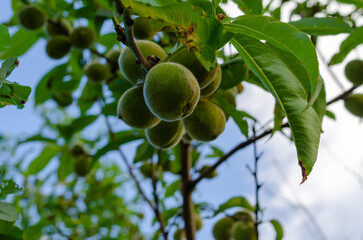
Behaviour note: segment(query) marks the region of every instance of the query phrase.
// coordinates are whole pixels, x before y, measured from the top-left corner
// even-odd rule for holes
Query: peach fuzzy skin
[[[161,121],[158,125],[154,126],[156,127],[150,128],[145,130],[145,134],[147,138],[148,142],[156,148],[161,149],[166,149],[171,148],[178,144],[182,137],[184,132],[182,124],[180,120],[172,122]]]

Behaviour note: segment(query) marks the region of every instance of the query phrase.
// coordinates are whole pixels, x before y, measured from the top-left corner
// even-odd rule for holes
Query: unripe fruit
[[[91,61],[93,62],[88,63],[84,68],[85,75],[87,76],[89,80],[96,82],[100,82],[107,79],[110,75],[111,74],[110,67],[107,65],[102,64],[96,61]]]
[[[49,36],[61,35],[70,36],[71,33],[73,28],[72,27],[71,23],[66,19],[63,18],[58,20],[54,20],[48,19],[48,20],[46,24],[46,31]]]
[[[112,49],[110,50],[105,54],[106,58],[110,59],[111,60],[117,61],[120,56],[121,52],[121,49],[119,48],[115,49]]]
[[[198,231],[202,228],[203,224],[202,219],[198,213],[195,213],[194,216],[195,225],[196,231]]]
[[[173,236],[174,240],[182,240],[186,239],[186,237],[184,229],[177,229]]]
[[[118,116],[128,125],[132,127],[139,128],[150,128],[156,126],[160,121],[149,109],[146,104],[144,98],[142,88],[135,86],[126,91],[121,97],[118,103],[118,107],[117,112]]]
[[[197,81],[192,73],[186,68],[180,64],[167,62],[158,64],[151,69],[148,73],[144,85],[144,95],[146,103],[152,112],[161,119],[167,121],[174,121],[188,116],[192,113],[198,102],[200,95],[200,89]]]
[[[214,226],[213,227],[213,235],[215,239],[216,240],[230,240],[232,235],[232,228],[234,223],[233,219],[229,217],[225,217],[216,222]]]
[[[84,177],[85,176],[89,174],[91,167],[92,159],[93,158],[87,155],[83,155],[81,156],[76,158],[75,161],[74,169],[77,175]]]
[[[159,124],[152,128],[146,129],[145,132],[146,137],[150,144],[157,148],[163,149],[170,148],[174,147],[177,143],[178,144],[183,135],[183,128],[182,124],[180,120],[172,122],[161,121]]]
[[[75,29],[74,30],[71,35],[70,38],[72,45],[78,48],[83,49],[90,48],[94,43],[96,38],[95,34],[91,28],[83,26],[84,27],[79,27]]]
[[[211,83],[206,87],[202,89],[201,90],[201,96],[205,97],[208,96],[212,95],[218,88],[220,85],[222,78],[222,71],[220,66],[218,66],[216,72],[216,73]]]
[[[344,104],[347,110],[354,115],[362,118],[363,116],[363,94],[351,94],[345,99]]]
[[[84,145],[78,144],[73,145],[70,149],[70,154],[71,152],[72,156],[77,157],[83,155],[85,155],[87,153],[83,146]]]
[[[189,135],[193,138],[200,141],[211,141],[217,138],[224,130],[226,121],[225,116],[223,112],[219,107],[212,103],[207,101],[200,101],[196,107],[193,113],[188,117],[182,120],[184,128]]]
[[[21,9],[18,13],[18,20],[20,25],[29,30],[34,30],[38,29],[42,27],[45,21],[45,15],[42,9],[39,8],[35,6],[26,6]]]
[[[210,84],[214,77],[216,73],[216,68],[208,72],[203,66],[192,51],[189,51],[186,47],[182,49],[171,55],[169,61],[172,62],[178,63],[184,66],[190,70],[193,74],[197,80],[201,89],[205,88],[208,84]]]
[[[154,169],[154,175],[156,175],[158,176],[163,170],[161,166],[159,165],[154,164],[149,162],[145,162],[140,168],[140,172],[145,176],[148,177],[152,177],[152,172]]]
[[[255,232],[255,227],[253,222],[251,221],[238,221],[233,225],[232,232],[232,236],[234,240],[257,240],[257,238]]]
[[[234,220],[237,221],[246,221],[253,222],[254,220],[251,214],[245,211],[240,211],[236,212],[233,216]]]
[[[219,98],[227,102],[235,107],[236,107],[236,104],[235,95],[232,89],[224,90],[220,90],[222,89],[218,90],[215,96],[213,97]],[[227,111],[225,110],[225,106],[218,101],[213,101],[216,105],[220,107],[225,115],[226,119],[226,122],[229,118],[229,115]]]
[[[143,81],[147,73],[145,69],[143,69],[141,65],[136,62],[136,58],[128,47],[124,47],[119,58],[119,67],[122,74],[131,82],[135,84],[139,81]],[[146,58],[149,56],[155,56],[161,59],[165,58],[167,56],[164,50],[160,46],[153,42],[145,40],[139,40],[135,42],[144,57]]]
[[[348,63],[345,68],[345,74],[348,80],[354,84],[355,85],[359,85],[363,84],[363,61],[361,60],[355,59],[357,60],[353,60]]]
[[[211,173],[206,176],[206,178],[210,179],[216,177],[218,175],[216,169],[214,169]],[[200,171],[201,175],[202,174],[210,168],[210,166],[206,165],[202,167]]]
[[[58,36],[51,37],[51,38],[47,43],[46,48],[46,52],[49,57],[55,59],[59,59],[65,56],[69,52],[71,48],[71,44],[69,38],[65,36],[61,35],[56,35]]]
[[[52,92],[51,94],[51,98],[56,101],[58,105],[62,107],[66,107],[72,104],[73,100],[72,93],[70,91],[62,90],[63,91]]]
[[[133,28],[134,32],[134,36],[138,39],[145,39],[143,40],[151,39],[156,33],[156,31],[151,28],[150,24],[148,19],[143,17],[139,17],[134,20]]]

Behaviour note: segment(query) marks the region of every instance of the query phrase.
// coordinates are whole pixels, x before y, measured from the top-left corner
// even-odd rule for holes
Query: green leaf
[[[110,140],[105,146],[98,150],[94,156],[94,160],[96,160],[98,159],[105,154],[110,151],[116,150],[117,149],[123,144],[137,140],[142,139],[142,137],[136,132],[132,130],[127,130],[129,131],[124,131],[116,133],[115,135],[115,139]]]
[[[245,67],[243,60],[239,58],[231,60],[225,62],[221,64],[222,74],[222,79],[219,88],[224,90],[229,89],[235,86],[240,83],[245,79],[248,74]]]
[[[284,112],[287,117],[292,134],[296,145],[299,164],[302,168],[303,180],[304,182],[312,169],[317,157],[317,153],[319,145],[321,128],[321,113],[316,111],[307,101],[307,96],[303,86],[300,82],[290,70],[288,66],[267,46],[261,42],[253,38],[243,35],[238,35],[231,41],[249,68],[260,80],[263,84],[279,103]],[[322,106],[325,103],[324,94],[321,93],[318,98],[319,102],[318,106]]]
[[[85,86],[82,92],[81,97],[78,99],[77,103],[80,109],[82,114],[85,114],[88,109],[91,108],[98,98],[102,96],[102,85],[100,84],[94,84],[89,81],[88,81]]]
[[[108,33],[103,35],[98,38],[98,43],[102,44],[104,46],[108,49],[110,49],[115,45],[117,44],[117,34],[113,32],[112,33]]]
[[[58,127],[60,134],[64,136],[66,139],[70,139],[73,135],[79,132],[92,123],[98,118],[98,115],[90,115],[86,116],[82,116],[73,120],[70,124],[66,125],[58,125]]]
[[[311,35],[323,36],[326,35],[334,35],[342,33],[348,33],[352,32],[352,29],[349,24],[338,19],[330,18],[321,18],[309,17],[307,18],[303,18],[299,21],[289,22],[289,24],[295,27],[301,31]]]
[[[138,146],[136,152],[134,159],[134,163],[140,162],[141,161],[145,161],[152,158],[154,153],[154,148],[149,144],[150,143],[146,140]]]
[[[3,62],[0,71],[0,79],[5,79],[10,75],[14,68],[18,66],[19,64],[19,62],[16,57],[11,57],[9,58]]]
[[[177,180],[172,183],[167,187],[166,188],[164,198],[167,198],[174,195],[176,191],[180,190],[181,182],[181,180],[179,179]]]
[[[330,118],[334,120],[336,120],[335,114],[332,112],[328,110],[327,109],[325,115]]]
[[[20,28],[10,39],[10,43],[9,48],[8,48],[0,53],[0,59],[6,59],[9,57],[14,56],[18,57],[25,53],[25,52],[37,42],[40,37],[43,30],[33,31],[28,31],[22,28]]]
[[[172,27],[174,32],[176,32],[180,42],[187,46],[189,48],[194,48],[198,59],[200,60],[202,64],[208,71],[215,67],[216,63],[215,59],[216,57],[216,51],[220,48],[229,40],[229,36],[223,32],[223,26],[219,21],[212,17],[207,15],[204,11],[198,8],[194,8],[189,2],[180,2],[175,4],[159,7],[152,6],[131,0],[122,0],[122,1],[126,8],[130,9],[134,14],[151,19],[163,21],[167,25]]]
[[[213,15],[213,5],[211,1],[209,0],[187,0],[194,6],[196,6],[201,8],[205,11],[210,15]],[[225,14],[225,12],[218,6],[217,5],[220,3],[215,3],[215,7],[216,5],[217,6],[216,11],[216,14]],[[213,1],[217,2],[215,0]]]
[[[274,116],[274,128],[273,128],[271,136],[273,135],[275,131],[279,131],[281,130],[281,126],[283,119],[285,116],[285,115],[282,109],[277,101],[275,101]]]
[[[11,204],[4,202],[0,202],[0,220],[13,223],[14,222],[18,219],[18,212],[17,212],[15,207]]]
[[[224,152],[220,149],[219,148],[214,146],[210,146],[213,151],[212,153],[207,155],[206,157],[213,158],[222,157],[224,154]]]
[[[294,58],[297,63],[306,70],[310,80],[302,85],[304,86],[310,86],[304,90],[310,98],[317,95],[319,91],[319,73],[317,57],[314,46],[307,35],[301,32],[288,24],[279,21],[270,17],[247,15],[239,17],[236,21],[224,24],[226,30],[238,34],[244,34],[257,39],[266,41],[284,52],[288,52],[290,57],[288,58]],[[307,79],[298,77],[299,81],[303,82]],[[310,101],[312,105],[314,101]]]
[[[74,169],[74,158],[67,149],[62,150],[62,154],[59,160],[60,160],[60,164],[58,170],[58,175],[59,181],[64,181],[66,177],[72,173]]]
[[[0,184],[0,199],[5,199],[8,194],[11,194],[16,193],[22,191],[22,188],[18,185],[12,180],[2,180]]]
[[[2,221],[0,221],[0,239],[5,240],[22,240],[23,238],[23,231],[17,227],[14,226],[6,223]],[[2,231],[3,230],[5,231]]]
[[[252,211],[256,210],[255,209],[248,201],[246,198],[242,197],[232,197],[227,201],[219,206],[219,208],[215,211],[214,216],[230,208],[237,207],[243,208]]]
[[[9,32],[6,26],[5,26],[1,24],[0,25],[0,52],[5,50],[9,45],[10,41],[10,37]]]
[[[356,28],[355,28],[351,34],[344,40],[340,46],[340,48],[339,52],[334,55],[331,60],[330,59],[329,65],[334,65],[342,62],[351,51],[351,50],[355,49],[358,45],[363,44],[363,26],[360,27]]]
[[[18,144],[20,144],[28,142],[39,141],[43,142],[56,143],[56,139],[47,138],[42,136],[43,135],[37,134],[35,135],[34,135],[23,140],[18,142]]]
[[[5,106],[6,105],[16,105],[19,109],[23,108],[31,92],[31,88],[27,86],[23,86],[16,83],[5,80],[0,79],[0,108]]]
[[[363,8],[363,0],[336,0],[342,3],[351,4],[355,5],[357,8],[358,9]]]
[[[281,240],[283,238],[284,232],[283,234],[283,229],[280,223],[276,220],[270,220],[270,222],[273,226],[276,232],[276,238],[274,239],[279,240]]]
[[[36,174],[42,170],[44,168],[45,168],[52,158],[60,151],[60,147],[56,145],[50,144],[48,145],[45,146],[45,147],[38,157],[33,160],[30,164],[28,168],[28,170],[25,175],[32,175]]]
[[[244,13],[249,14],[262,14],[263,7],[262,2],[262,0],[233,0],[239,7]]]

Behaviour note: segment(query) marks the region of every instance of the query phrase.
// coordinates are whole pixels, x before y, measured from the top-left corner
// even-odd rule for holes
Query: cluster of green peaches
[[[355,86],[359,86],[363,84],[363,61],[358,59],[357,59],[350,61],[345,67],[345,75],[348,80]],[[359,93],[352,93],[347,96],[344,101],[344,104],[347,110],[354,115],[361,118],[363,117],[363,94]]]
[[[171,54],[167,55],[163,49],[155,43],[147,40],[137,40],[136,45],[144,57],[154,64],[149,70],[137,61],[131,49],[127,47],[123,49],[119,58],[119,67],[121,72],[134,86],[126,91],[121,97],[118,104],[118,116],[127,124],[132,127],[145,129],[145,133],[148,140],[154,147],[163,149],[175,146],[183,136],[188,139],[195,139],[201,141],[211,141],[215,139],[224,131],[226,120],[228,116],[222,109],[211,101],[221,83],[222,73],[220,66],[216,63],[216,67],[210,71],[206,70],[192,51],[185,47],[179,48]],[[219,95],[223,97],[235,106],[235,97],[232,91],[220,91]]]

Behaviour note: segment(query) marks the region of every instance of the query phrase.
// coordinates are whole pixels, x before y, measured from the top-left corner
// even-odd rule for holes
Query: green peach
[[[359,85],[363,84],[363,61],[361,60],[356,59],[349,62],[345,67],[345,74],[348,80],[354,84],[355,85]]]
[[[134,32],[134,36],[138,39],[142,39],[144,40],[151,39],[156,33],[156,31],[151,28],[150,24],[150,20],[146,19],[148,18],[141,17],[139,17],[134,20],[133,28]]]
[[[214,97],[219,98],[236,107],[236,102],[235,95],[232,89],[224,90],[220,90],[222,89],[218,90]],[[218,101],[214,101],[213,99],[213,103],[214,103],[222,109],[224,114],[225,114],[226,120],[228,120],[230,116],[226,110],[225,106]]]
[[[218,66],[216,72],[216,73],[211,83],[208,84],[206,88],[201,89],[201,96],[205,97],[208,96],[212,95],[218,88],[220,85],[222,77],[222,73],[221,68],[222,67]]]
[[[202,219],[198,213],[195,213],[194,216],[195,225],[196,231],[198,231],[202,228],[203,224],[203,223]]]
[[[148,72],[144,85],[144,94],[146,103],[152,112],[161,119],[167,121],[174,121],[189,116],[193,111],[200,97],[200,89],[197,81],[192,73],[182,65],[175,63],[165,62],[167,63],[160,63],[155,66]]]
[[[232,236],[234,240],[257,240],[254,223],[251,221],[238,221],[233,225],[232,232]]]
[[[49,57],[55,59],[59,59],[65,56],[69,52],[71,48],[71,44],[69,38],[65,36],[61,35],[57,35],[50,38],[50,39],[47,43],[46,48],[46,52]]]
[[[145,132],[146,137],[150,144],[154,146],[156,148],[164,149],[171,148],[178,144],[184,133],[182,124],[180,120],[172,122],[161,121],[159,124],[152,128],[146,129]]]
[[[142,67],[141,65],[136,62],[136,59],[129,47],[125,47],[122,51],[118,61],[120,70],[123,75],[131,82],[135,84],[139,81],[143,81],[147,73]],[[135,42],[137,46],[145,58],[149,56],[155,56],[161,59],[166,58],[166,53],[160,46],[153,42],[145,40],[139,40]]]
[[[162,166],[154,164],[155,163],[146,162],[142,164],[140,168],[140,172],[146,177],[152,177],[152,172],[154,169],[154,174],[157,175],[159,175],[163,170]]]
[[[237,221],[246,221],[253,222],[254,220],[251,214],[245,211],[240,211],[236,212],[233,216],[233,218]]]
[[[90,80],[96,82],[101,82],[105,80],[109,77],[110,77],[111,73],[110,67],[108,65],[102,64],[96,61],[93,61],[84,66],[84,70],[85,74],[88,78]]]
[[[49,36],[61,35],[70,36],[71,33],[73,29],[71,23],[66,19],[62,18],[57,20],[48,19],[46,25],[46,31]]]
[[[72,156],[76,157],[87,154],[87,153],[83,145],[83,144],[78,143],[71,146],[70,150],[69,150],[72,155]]]
[[[184,128],[189,135],[193,138],[200,141],[211,141],[217,138],[224,130],[226,121],[225,116],[223,112],[219,107],[212,103],[207,101],[200,101],[196,107],[193,113],[188,117],[182,120]]]
[[[72,104],[73,101],[72,92],[65,90],[61,90],[63,91],[52,92],[51,94],[51,98],[56,101],[58,105],[62,107],[66,107]]]
[[[199,84],[200,88],[201,89],[205,88],[209,84],[211,83],[216,73],[216,68],[208,72],[200,62],[195,55],[194,52],[188,50],[188,48],[184,47],[181,50],[177,51],[170,56],[169,61],[172,62],[178,63],[184,66],[190,70],[196,78]]]
[[[45,18],[46,18],[44,13],[43,10],[36,6],[30,5],[28,5],[19,10],[17,17],[18,17],[19,24],[23,27],[29,30],[35,30],[41,28],[45,22]]]
[[[120,119],[121,119],[128,125],[132,127],[139,128],[150,128],[156,126],[160,121],[149,109],[146,104],[143,95],[142,88],[135,86],[126,91],[121,97],[118,103],[118,109],[117,113]]]
[[[112,49],[110,50],[105,54],[106,58],[110,59],[111,60],[117,61],[120,56],[121,52],[121,49],[119,48],[115,49]]]
[[[211,173],[206,176],[206,178],[210,179],[216,177],[218,174],[215,168]],[[204,166],[200,169],[200,173],[203,174],[206,170],[210,168],[210,166],[206,165]]]
[[[346,109],[352,114],[361,118],[363,117],[363,94],[351,94],[345,99],[344,104]]]
[[[89,173],[91,169],[92,157],[91,157],[87,155],[83,155],[81,156],[80,156],[75,159],[74,168],[75,171],[77,175],[84,177],[89,174]]]
[[[232,228],[234,223],[233,219],[229,217],[226,217],[219,220],[214,224],[213,229],[213,235],[215,239],[216,240],[231,240],[232,234]]]
[[[185,240],[186,238],[185,232],[184,229],[177,229],[174,234],[173,236],[174,240]]]
[[[74,47],[82,49],[90,48],[94,43],[96,39],[96,36],[94,32],[90,27],[82,26],[77,28],[75,28],[70,37],[71,42]]]

